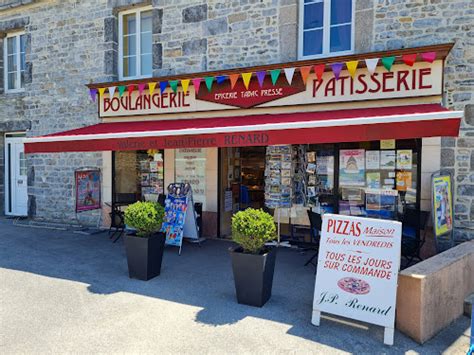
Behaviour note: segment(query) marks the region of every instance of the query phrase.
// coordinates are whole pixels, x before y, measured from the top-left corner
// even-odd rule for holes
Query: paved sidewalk
[[[383,329],[357,322],[353,327],[348,321],[325,316],[319,329],[310,323],[314,282],[313,269],[302,266],[308,257],[293,250],[281,249],[278,254],[272,299],[261,309],[240,305],[236,303],[227,241],[207,241],[201,246],[184,244],[182,255],[178,256],[176,248],[166,248],[161,276],[148,282],[128,279],[123,243],[112,244],[105,234],[86,236],[69,232],[13,226],[11,220],[0,219],[0,354],[32,353],[244,353],[381,353],[465,354],[469,343],[470,323],[468,318],[463,317],[422,347],[396,331],[394,347],[382,345]]]

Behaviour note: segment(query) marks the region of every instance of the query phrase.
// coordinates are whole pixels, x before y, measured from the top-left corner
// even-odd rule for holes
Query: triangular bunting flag
[[[304,84],[306,85],[307,79],[311,70],[311,66],[303,66],[305,67],[300,67],[299,70]]]
[[[169,84],[174,93],[176,93],[177,92],[178,84],[179,81],[177,80],[171,80],[170,79]]]
[[[321,81],[325,70],[325,64],[314,65],[314,70],[318,80]]]
[[[109,97],[110,99],[113,98],[113,97],[115,93],[116,87],[114,86],[110,87],[108,87]]]
[[[421,53],[421,58],[425,61],[431,63],[436,59],[436,52],[424,52],[426,53]]]
[[[148,85],[150,96],[152,96],[154,92],[155,88],[157,84],[156,82],[151,82],[149,83],[148,84]]]
[[[248,89],[249,85],[252,75],[252,73],[250,72],[248,73],[243,73],[241,74],[245,88]]]
[[[195,90],[195,94],[198,94],[200,87],[200,86],[202,79],[200,78],[194,78],[196,79],[192,79],[192,82]]]
[[[104,94],[106,88],[98,88],[99,96],[100,97],[102,97]]]
[[[333,72],[336,79],[337,81],[339,78],[339,76],[343,66],[343,63],[334,63],[330,65],[332,66],[331,67]]]
[[[139,95],[141,96],[145,88],[146,84],[145,83],[141,83],[139,84],[138,85]]]
[[[417,54],[405,54],[407,55],[402,55],[402,59],[405,64],[409,66],[413,66],[416,60]]]
[[[295,68],[285,68],[284,70],[285,76],[287,80],[288,84],[290,84],[291,85],[295,70]]]
[[[217,84],[221,84],[222,83],[226,80],[227,76],[223,75],[219,76],[217,76],[216,79]]]
[[[230,74],[229,77],[231,85],[231,89],[233,89],[239,78],[239,74]]]
[[[91,88],[90,90],[89,88],[89,93],[92,101],[95,102],[97,93],[97,89],[93,88]]]
[[[131,95],[135,88],[135,85],[131,84],[127,86],[127,88],[129,96]]]
[[[190,83],[190,79],[184,79],[182,80],[181,81],[181,85],[184,93],[187,93],[188,92],[188,88]]]
[[[273,86],[274,85],[275,85],[278,79],[281,72],[281,69],[273,69],[275,70],[271,70],[270,73]]]
[[[358,61],[356,60],[354,61],[350,61],[346,62],[346,66],[352,78],[354,78],[357,69],[358,63]]]
[[[213,76],[209,76],[204,78],[206,86],[209,92],[212,90],[212,86],[214,79],[214,77]]]
[[[379,60],[379,58],[371,58],[369,59],[365,59],[365,63],[368,70],[370,74],[374,74],[375,71]]]
[[[122,97],[124,92],[125,92],[126,86],[122,85],[123,86],[118,86],[119,96],[120,97]]]
[[[264,81],[266,75],[266,71],[258,71],[256,74],[258,81],[260,87],[263,87]]]
[[[160,93],[163,94],[166,89],[168,85],[168,81],[162,81],[159,83],[160,89]]]
[[[383,57],[381,60],[382,63],[385,68],[389,71],[390,71],[396,58],[395,56],[390,56],[388,57]]]

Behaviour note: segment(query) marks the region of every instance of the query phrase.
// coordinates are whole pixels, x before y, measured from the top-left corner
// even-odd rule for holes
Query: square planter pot
[[[163,254],[165,243],[165,237],[164,233],[156,233],[148,238],[138,237],[134,235],[127,235],[124,237],[129,273],[129,277],[141,280],[148,280],[160,274]]]
[[[232,261],[233,272],[236,291],[238,303],[257,307],[261,307],[268,301],[271,296],[276,254],[276,248],[272,248],[262,255],[250,254],[243,253],[241,247],[235,247],[229,249]]]

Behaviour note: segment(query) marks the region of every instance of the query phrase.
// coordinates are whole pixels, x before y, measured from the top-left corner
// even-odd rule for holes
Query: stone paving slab
[[[324,317],[319,329],[310,323],[314,282],[314,269],[302,266],[309,255],[286,249],[280,250],[277,256],[273,295],[270,301],[261,309],[236,304],[230,260],[227,251],[230,243],[222,241],[207,241],[201,247],[185,243],[182,255],[178,257],[177,248],[166,248],[161,276],[148,282],[128,279],[123,242],[112,244],[105,234],[86,236],[64,231],[47,230],[13,226],[10,220],[0,220],[0,354],[29,353],[297,353],[337,354],[341,353],[414,354],[465,354],[469,345],[470,325],[468,317],[462,317],[422,347],[399,332],[395,333],[395,345],[391,347],[383,345],[383,328],[332,317]]]

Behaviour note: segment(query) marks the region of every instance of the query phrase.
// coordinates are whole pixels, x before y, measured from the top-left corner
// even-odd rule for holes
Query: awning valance
[[[404,139],[439,136],[457,136],[463,112],[448,110],[437,104],[414,105],[315,112],[308,112],[210,118],[102,123],[73,130],[37,137],[26,138],[25,153],[139,150],[203,147],[231,147],[285,144],[299,144],[367,141],[385,139]]]

